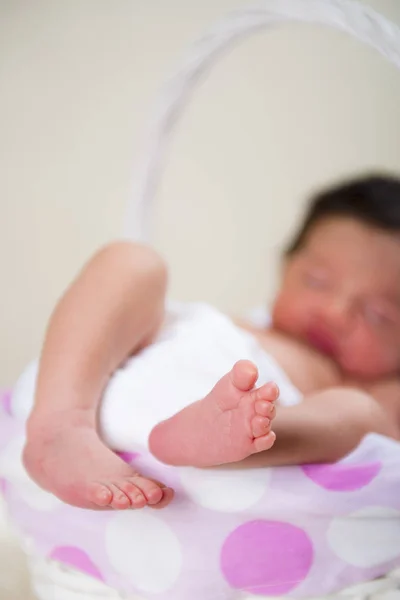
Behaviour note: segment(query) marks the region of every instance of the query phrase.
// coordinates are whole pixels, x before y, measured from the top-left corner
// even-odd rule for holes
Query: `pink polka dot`
[[[56,548],[50,553],[50,558],[64,564],[74,568],[93,577],[105,581],[100,571],[94,564],[86,552],[76,547],[71,547],[65,546]]]
[[[10,415],[11,413],[11,393],[6,392],[8,393],[0,393],[0,403],[6,413]]]
[[[313,561],[313,548],[311,540],[303,530],[291,524],[282,522],[258,520],[243,524],[233,531],[225,541],[221,553],[221,570],[228,583],[235,589],[248,592],[257,595],[283,595],[292,590],[306,578]]]
[[[7,490],[7,481],[5,479],[1,478],[0,479],[0,492],[1,494],[5,494]]]
[[[306,465],[302,467],[303,473],[318,485],[328,490],[335,491],[354,491],[362,488],[368,485],[378,474],[382,468],[382,464],[378,461],[365,464],[355,465],[344,464],[322,465]]]
[[[116,454],[125,462],[130,464],[131,463],[135,461],[140,455],[139,453],[121,452],[117,452]]]

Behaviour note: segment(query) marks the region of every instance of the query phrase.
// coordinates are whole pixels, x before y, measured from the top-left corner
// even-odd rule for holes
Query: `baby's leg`
[[[229,373],[223,377],[205,398],[187,407],[171,418],[157,425],[150,434],[149,443],[151,451],[159,461],[174,465],[189,465],[199,467],[206,467],[241,461],[251,455],[271,448],[275,440],[275,435],[269,428],[275,413],[274,403],[278,396],[278,388],[273,382],[255,390],[258,374],[255,366],[250,361],[239,361]]]
[[[150,343],[162,322],[167,277],[163,262],[152,249],[128,243],[117,243],[105,248],[92,259],[60,301],[50,322],[42,354],[37,385],[35,406],[28,423],[24,462],[29,473],[38,484],[68,503],[85,508],[140,508],[147,504],[161,508],[171,500],[173,492],[161,484],[140,475],[103,444],[98,435],[96,425],[98,404],[111,375],[127,357]]]

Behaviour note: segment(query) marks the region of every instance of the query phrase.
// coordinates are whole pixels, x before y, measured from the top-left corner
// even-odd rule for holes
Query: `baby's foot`
[[[142,476],[105,446],[101,441],[94,428],[86,424],[76,424],[72,414],[70,420],[67,415],[62,424],[52,428],[49,423],[36,425],[28,437],[28,442],[24,450],[24,463],[29,474],[41,487],[55,495],[65,502],[78,507],[94,509],[116,509],[141,508],[148,505],[154,508],[163,508],[172,500],[173,491],[160,483]]]
[[[275,435],[270,429],[270,424],[275,414],[274,403],[277,399],[279,392],[277,387],[273,382],[254,390],[258,375],[256,367],[250,361],[239,361],[229,373],[223,377],[205,398],[187,407],[171,418],[156,426],[151,433],[149,441],[152,453],[163,462],[174,465],[189,465],[199,467],[205,467],[240,461],[255,453],[270,449],[275,441]]]

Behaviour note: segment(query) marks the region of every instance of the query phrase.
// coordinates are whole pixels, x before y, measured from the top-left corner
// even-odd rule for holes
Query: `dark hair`
[[[400,179],[393,176],[386,176],[380,175],[358,178],[324,190],[315,196],[308,209],[302,226],[294,239],[287,249],[287,255],[292,254],[302,247],[309,232],[316,223],[324,218],[334,216],[348,216],[380,229],[392,232],[400,232]]]

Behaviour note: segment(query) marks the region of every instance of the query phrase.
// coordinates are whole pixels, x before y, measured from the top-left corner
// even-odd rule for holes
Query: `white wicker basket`
[[[189,95],[199,78],[222,52],[230,47],[237,39],[263,28],[271,28],[289,22],[301,22],[331,26],[348,33],[379,51],[386,58],[400,69],[400,28],[373,10],[359,3],[349,0],[265,0],[259,4],[233,12],[215,25],[202,37],[193,44],[173,76],[166,82],[160,93],[151,124],[134,172],[132,196],[128,209],[125,232],[128,238],[145,241],[149,239],[151,214],[158,181],[161,171],[163,157],[168,147],[168,142],[177,119]]]

